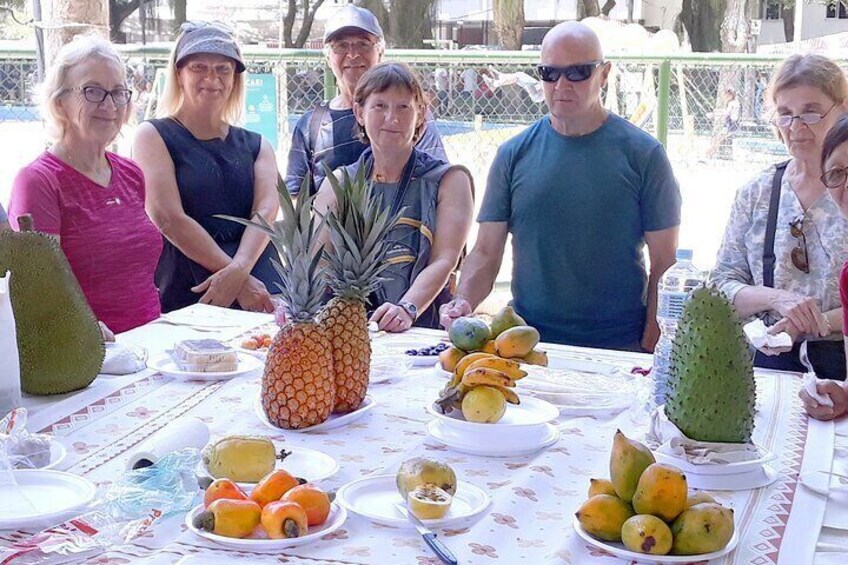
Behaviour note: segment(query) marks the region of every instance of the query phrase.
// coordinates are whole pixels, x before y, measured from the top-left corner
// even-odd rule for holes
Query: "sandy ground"
[[[697,156],[702,154],[708,140],[701,139],[688,142],[672,139],[670,143],[672,163],[683,194],[683,215],[680,233],[680,247],[693,249],[695,264],[703,269],[712,268],[723,233],[724,227],[736,189],[769,161],[770,157],[736,152],[733,161],[698,161]],[[0,122],[0,138],[3,148],[0,158],[0,202],[7,206],[13,180],[19,168],[34,159],[45,147],[43,130],[38,122]],[[444,143],[452,162],[464,164],[471,170],[475,178],[478,207],[484,190],[488,166],[499,144],[523,129],[515,128],[475,131],[444,137]],[[508,248],[495,292],[482,308],[487,311],[495,310],[509,299],[509,281],[511,277],[511,255]],[[125,131],[118,140],[118,152],[126,155],[133,131]],[[286,152],[284,148],[279,153],[280,168],[285,169]],[[470,249],[476,237],[476,229],[472,228],[469,244]]]

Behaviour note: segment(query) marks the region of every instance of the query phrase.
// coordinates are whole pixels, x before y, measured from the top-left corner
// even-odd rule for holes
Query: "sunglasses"
[[[547,82],[557,82],[562,76],[571,82],[581,82],[587,80],[592,74],[594,69],[604,64],[604,61],[593,61],[590,62],[560,67],[547,65],[537,65],[537,70],[542,81]]]
[[[845,185],[846,181],[848,178],[848,167],[840,167],[831,169],[822,174],[820,178],[824,185],[829,188],[839,188]]]
[[[806,238],[803,230],[804,218],[799,217],[789,223],[791,236],[797,239],[796,245],[791,251],[791,261],[796,268],[806,274],[810,274]]]

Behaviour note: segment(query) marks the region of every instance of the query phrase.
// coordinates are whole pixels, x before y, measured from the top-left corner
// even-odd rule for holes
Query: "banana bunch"
[[[449,382],[441,392],[437,405],[445,415],[455,410],[462,410],[462,400],[468,392],[476,387],[483,386],[495,388],[502,394],[506,402],[515,405],[521,404],[519,397],[514,389],[517,381],[527,376],[527,372],[521,369],[518,360],[506,359],[490,353],[478,352],[464,356],[457,365]]]

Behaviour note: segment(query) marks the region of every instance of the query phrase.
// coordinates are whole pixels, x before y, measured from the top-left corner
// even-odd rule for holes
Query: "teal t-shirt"
[[[679,225],[681,201],[679,189],[664,149],[656,139],[612,113],[600,128],[585,136],[567,137],[554,130],[547,115],[500,147],[491,168],[478,222],[508,222],[513,248],[512,294],[515,311],[539,330],[544,341],[574,345],[612,348],[628,346],[641,340],[645,320],[647,275],[643,256],[644,232],[662,230]]]

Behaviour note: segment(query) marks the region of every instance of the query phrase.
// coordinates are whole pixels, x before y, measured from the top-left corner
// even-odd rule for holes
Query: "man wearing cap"
[[[324,35],[327,57],[339,89],[339,95],[332,100],[306,112],[299,120],[293,133],[285,181],[291,195],[297,195],[304,178],[311,175],[313,182],[310,187],[314,194],[325,177],[324,165],[332,170],[354,163],[367,147],[355,134],[356,122],[353,111],[353,95],[359,78],[369,69],[380,62],[384,50],[383,33],[376,17],[366,9],[349,4],[338,10],[328,21]],[[448,160],[428,110],[427,117],[428,122],[416,148],[444,161]]]
[[[679,190],[664,149],[658,141],[620,117],[608,113],[601,104],[600,93],[611,67],[604,61],[597,36],[586,26],[575,21],[556,25],[543,40],[539,70],[549,114],[500,147],[491,168],[481,209],[476,245],[463,264],[462,276],[454,301],[441,307],[441,322],[447,327],[458,317],[470,314],[490,293],[501,264],[508,233],[512,235],[513,260],[512,289],[514,309],[548,341],[572,345],[630,350],[652,350],[659,335],[656,319],[657,282],[664,271],[674,262],[681,205]],[[643,254],[647,244],[651,271],[647,274]]]

